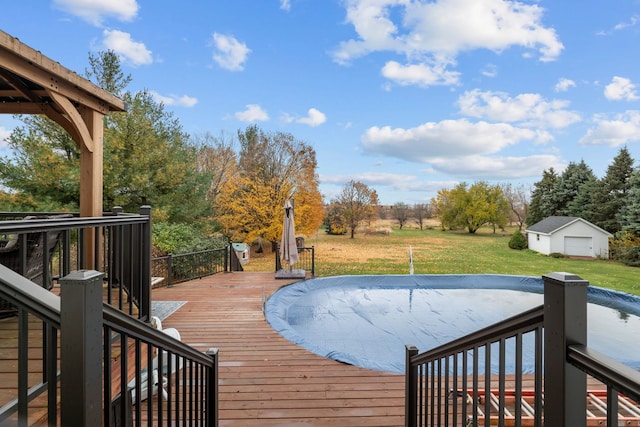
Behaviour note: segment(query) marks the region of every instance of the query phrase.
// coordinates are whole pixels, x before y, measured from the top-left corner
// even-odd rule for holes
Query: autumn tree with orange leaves
[[[239,147],[236,163],[232,176],[228,176],[217,195],[214,206],[215,216],[223,231],[233,241],[240,241],[248,243],[268,241],[275,245],[281,237],[285,200],[293,199],[296,234],[309,235],[315,233],[323,221],[324,212],[316,170],[317,164],[315,153],[312,147],[296,139],[293,135],[282,132],[267,133],[256,126],[251,126],[243,131],[238,131],[238,141]]]

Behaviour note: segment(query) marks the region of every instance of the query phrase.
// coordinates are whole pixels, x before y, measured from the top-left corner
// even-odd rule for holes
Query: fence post
[[[61,425],[68,426],[102,425],[102,283],[104,274],[93,270],[74,271],[60,279],[61,289],[61,338],[60,342],[61,398]]]
[[[562,272],[556,272],[543,276],[544,286],[544,382],[545,402],[544,407],[545,427],[586,426],[586,374],[567,362],[567,346],[575,344],[587,345],[587,292],[588,282],[573,274]]]
[[[411,365],[410,358],[418,354],[418,348],[413,345],[406,345],[405,380],[405,427],[415,427],[417,424],[417,392],[418,368]]]
[[[315,248],[313,245],[311,248],[311,255],[312,259],[311,266],[311,277],[315,277]]]

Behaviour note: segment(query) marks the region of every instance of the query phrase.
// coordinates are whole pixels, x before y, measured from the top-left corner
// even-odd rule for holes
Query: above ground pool
[[[265,315],[272,328],[290,341],[324,357],[362,367],[389,372],[404,373],[405,345],[414,344],[422,352],[542,304],[543,282],[539,277],[496,275],[384,275],[380,276],[342,276],[312,279],[281,288],[265,302]],[[588,346],[636,369],[640,368],[640,297],[590,286],[588,290]],[[524,359],[525,371],[532,370],[533,360]],[[527,343],[525,338],[525,354],[527,354]]]

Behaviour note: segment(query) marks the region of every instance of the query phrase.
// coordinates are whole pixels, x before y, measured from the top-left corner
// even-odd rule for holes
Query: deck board
[[[202,351],[218,347],[220,356],[219,376],[220,426],[404,426],[404,376],[368,370],[325,359],[295,345],[282,337],[269,326],[262,311],[263,300],[281,287],[294,281],[278,279],[272,273],[235,272],[215,275],[165,288],[152,289],[153,301],[188,301],[182,307],[162,322],[164,327],[174,327],[181,333],[182,341]]]

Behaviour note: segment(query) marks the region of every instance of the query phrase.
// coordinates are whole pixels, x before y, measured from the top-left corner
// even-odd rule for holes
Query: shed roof
[[[558,230],[578,221],[582,222],[605,234],[611,236],[611,234],[605,230],[579,217],[567,216],[550,216],[535,224],[529,227],[524,231],[529,232],[534,232],[542,234],[551,234]]]

